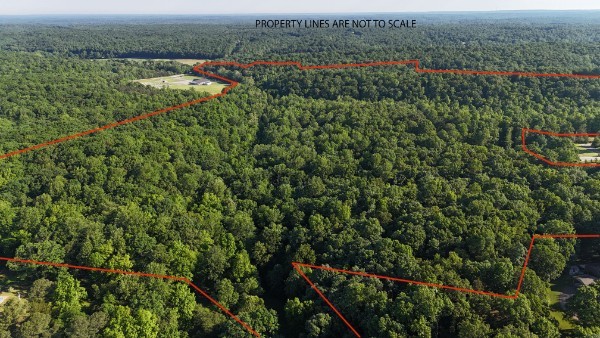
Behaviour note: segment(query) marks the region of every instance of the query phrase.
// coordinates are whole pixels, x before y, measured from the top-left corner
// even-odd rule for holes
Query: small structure
[[[588,286],[594,283],[598,280],[600,279],[600,278],[589,275],[578,275],[580,276],[575,276],[573,277],[575,281],[577,287],[586,286]]]
[[[595,283],[600,283],[600,263],[587,263],[585,264],[573,265],[569,267],[568,274],[573,278],[574,284],[577,288],[584,286],[588,286]]]
[[[213,83],[209,80],[205,78],[201,78],[199,79],[195,79],[190,82],[190,85],[209,85]]]

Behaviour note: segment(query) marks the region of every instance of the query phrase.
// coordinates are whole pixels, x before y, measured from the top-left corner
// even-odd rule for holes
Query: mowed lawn
[[[150,61],[163,62],[173,61],[192,66],[209,61],[210,60],[202,59],[157,59],[137,58],[112,58],[108,59],[95,59],[98,60],[126,60],[138,62]]]
[[[550,284],[550,288],[547,289],[547,296],[550,308],[550,315],[558,321],[560,330],[568,330],[573,329],[574,325],[569,319],[562,308],[560,302],[560,298],[563,293],[566,292],[570,294],[575,292],[575,287],[573,283],[572,277],[565,273],[560,277],[556,280]]]
[[[195,79],[199,79],[201,77],[190,75],[181,74],[169,76],[143,79],[133,81],[139,83],[157,88],[163,88],[185,90],[190,89],[202,92],[207,92],[211,94],[216,94],[221,92],[227,85],[220,83],[211,81],[212,83],[208,85],[190,85],[190,82]]]
[[[598,148],[593,147],[591,141],[590,143],[580,144],[576,144],[577,149],[580,160],[584,162],[591,162],[600,161],[600,149]]]

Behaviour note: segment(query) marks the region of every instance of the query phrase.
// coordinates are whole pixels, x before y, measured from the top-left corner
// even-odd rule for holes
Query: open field
[[[547,290],[547,295],[550,308],[550,315],[558,321],[559,325],[559,329],[564,330],[572,329],[574,326],[572,322],[568,318],[564,311],[565,302],[575,291],[572,278],[565,272],[563,275],[553,282]]]
[[[216,94],[221,92],[226,85],[216,82],[212,82],[208,85],[191,85],[190,82],[201,77],[190,75],[181,74],[177,75],[167,76],[162,77],[143,79],[133,81],[139,83],[157,88],[164,88],[184,90],[191,89],[202,92],[207,92],[211,94]]]
[[[578,152],[579,159],[583,162],[589,162],[600,161],[600,149],[598,148],[593,147],[591,141],[590,143],[580,144],[576,144]]]
[[[126,60],[139,62],[148,61],[173,61],[181,63],[187,65],[193,66],[197,64],[207,62],[205,61],[209,61],[205,59],[156,59],[136,58],[113,58],[109,59],[95,59],[98,60]]]

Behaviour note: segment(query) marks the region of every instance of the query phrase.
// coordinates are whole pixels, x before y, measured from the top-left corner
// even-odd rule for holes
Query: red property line
[[[600,136],[600,133],[557,133],[546,131],[538,130],[534,129],[522,128],[521,136],[522,140],[522,149],[527,153],[550,165],[554,166],[575,167],[600,167],[600,163],[571,162],[558,162],[552,161],[541,155],[529,149],[526,144],[526,137],[527,133],[532,133],[551,136],[556,137],[595,137]]]
[[[359,67],[387,66],[402,65],[414,65],[415,72],[420,73],[447,73],[465,75],[521,76],[528,77],[562,77],[582,79],[600,79],[600,75],[575,74],[561,73],[543,73],[511,71],[490,71],[447,69],[424,69],[420,68],[419,60],[403,60],[399,61],[388,61],[361,63],[319,65],[303,66],[300,62],[284,61],[257,61],[245,64],[235,62],[215,61],[210,61],[197,65],[192,69],[197,73],[226,82],[230,85],[226,87],[220,93],[197,99],[144,114],[98,127],[52,140],[28,147],[6,153],[0,156],[0,160],[67,141],[80,138],[87,135],[114,128],[175,110],[215,99],[219,97],[224,96],[232,89],[240,84],[236,81],[202,69],[208,66],[234,66],[244,69],[256,66],[294,66],[301,70],[328,69],[339,69]]]
[[[518,298],[526,270],[534,244],[535,239],[564,238],[600,238],[600,234],[533,234],[519,278],[515,294],[511,295],[503,294],[464,288],[441,284],[393,277],[368,273],[328,267],[297,262],[291,262],[292,266],[299,274],[342,321],[356,337],[361,337],[360,333],[354,327],[322,292],[310,279],[302,270],[301,267],[328,271],[384,280],[443,289],[447,289],[460,292],[476,294],[508,299],[514,299]]]
[[[217,307],[223,312],[233,319],[256,337],[260,337],[259,333],[253,330],[251,326],[240,319],[234,314],[203,290],[192,282],[189,278],[174,276],[139,272],[114,269],[99,268],[95,267],[72,265],[71,264],[48,262],[40,261],[16,258],[12,258],[0,257],[0,261],[12,262],[15,263],[39,265],[57,267],[62,267],[70,269],[93,271],[108,273],[134,276],[179,281],[184,283],[191,287]]]

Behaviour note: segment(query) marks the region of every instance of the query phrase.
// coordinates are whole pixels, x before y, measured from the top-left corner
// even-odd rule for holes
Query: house
[[[195,79],[190,82],[190,85],[209,85],[213,83],[209,80],[205,78],[198,78],[200,79]]]

